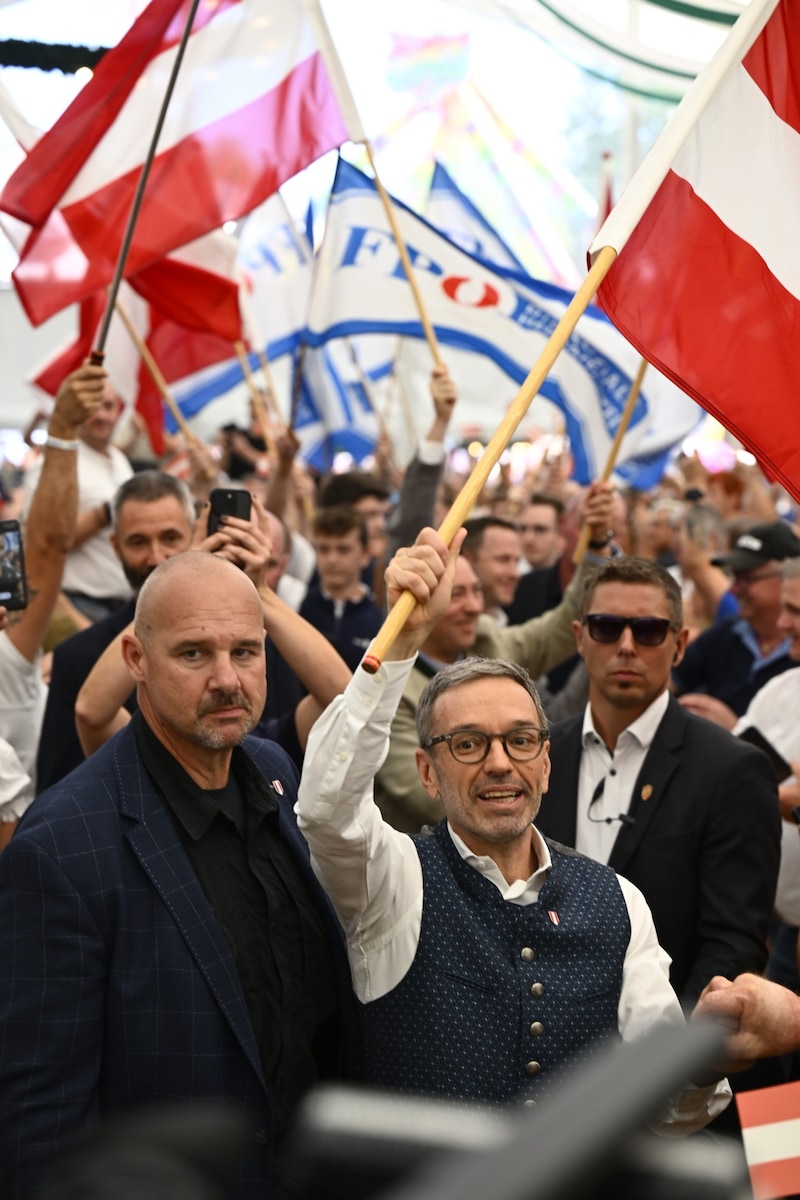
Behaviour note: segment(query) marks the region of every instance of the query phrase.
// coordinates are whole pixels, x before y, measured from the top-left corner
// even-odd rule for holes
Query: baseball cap
[[[780,521],[772,523],[755,525],[738,536],[732,549],[711,559],[714,564],[735,571],[744,571],[756,568],[768,561],[800,557],[800,540],[785,522]]]

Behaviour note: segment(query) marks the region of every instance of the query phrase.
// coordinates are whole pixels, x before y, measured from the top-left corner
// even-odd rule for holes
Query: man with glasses
[[[669,979],[688,1011],[712,976],[762,971],[767,962],[767,940],[774,902],[780,853],[780,823],[775,775],[764,753],[682,708],[669,693],[670,672],[681,660],[687,644],[679,586],[667,570],[651,561],[631,556],[610,561],[587,580],[574,633],[589,676],[589,698],[585,712],[554,725],[551,735],[552,782],[538,822],[545,834],[614,868],[641,889],[651,909],[660,942],[672,959]]]
[[[533,825],[550,775],[547,722],[531,679],[519,665],[497,659],[468,658],[445,667],[432,677],[419,701],[417,767],[426,792],[440,797],[446,817],[427,835],[408,836],[386,824],[373,800],[373,776],[386,751],[392,718],[418,650],[449,603],[462,531],[455,537],[449,556],[439,536],[428,528],[410,550],[400,550],[386,572],[389,604],[409,589],[418,602],[375,674],[360,670],[313,727],[295,811],[311,848],[313,865],[344,926],[365,1041],[365,1082],[388,1090],[529,1105],[547,1097],[554,1080],[578,1080],[596,1047],[641,1036],[659,1020],[682,1021],[679,1003],[667,980],[667,964],[641,893],[606,867],[545,841]],[[700,1128],[725,1106],[725,1082],[686,1090],[664,1118],[674,1134]]]
[[[732,575],[731,590],[738,602],[739,614],[716,623],[701,633],[687,648],[683,660],[672,671],[672,686],[686,709],[731,731],[756,694],[768,681],[794,665],[790,652],[790,644],[779,624],[781,609],[781,562],[800,555],[800,540],[784,521],[753,525],[739,536],[731,550],[712,559],[713,564],[722,567]]]

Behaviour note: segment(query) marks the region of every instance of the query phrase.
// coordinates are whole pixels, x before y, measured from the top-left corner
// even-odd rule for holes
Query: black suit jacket
[[[780,820],[774,771],[765,755],[712,723],[690,714],[671,698],[634,788],[629,811],[636,823],[621,826],[608,864],[640,888],[651,908],[659,940],[672,959],[670,979],[685,1008],[692,1008],[704,985],[717,973],[731,978],[743,971],[762,973],[768,959],[767,937],[773,910],[780,854]],[[552,777],[536,825],[546,836],[570,846],[575,846],[578,778],[581,755],[582,714],[555,725],[551,733]]]
[[[230,1200],[267,1200],[272,1170],[272,1104],[234,955],[183,847],[175,823],[142,762],[129,724],[68,778],[32,803],[0,860],[0,960],[8,969],[0,970],[0,1139],[3,1200],[37,1197],[41,1163],[96,1128],[98,1119],[142,1105],[217,1100],[239,1112],[249,1135]],[[341,1075],[354,1078],[360,1069],[360,1033],[341,926],[311,868],[307,846],[294,821],[297,773],[279,747],[250,737],[243,745],[276,795],[280,835],[297,862],[329,937],[341,1018]]]

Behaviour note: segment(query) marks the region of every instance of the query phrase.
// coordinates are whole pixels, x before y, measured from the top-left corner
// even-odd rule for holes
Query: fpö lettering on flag
[[[253,210],[285,181],[326,152],[349,140],[364,141],[364,134],[317,0],[201,0],[165,119],[126,265],[127,274],[134,274],[176,248]],[[0,198],[0,209],[33,227],[13,277],[20,299],[34,325],[106,285],[112,280],[126,223],[189,10],[188,0],[152,0],[123,40],[103,58],[93,78],[10,178]]]
[[[736,1097],[743,1137],[743,1144],[755,1200],[767,1200],[794,1195],[800,1192],[800,1081],[783,1085],[737,1093]]]
[[[606,246],[618,253],[598,288],[598,302],[621,332],[650,361],[688,393],[754,453],[795,498],[800,500],[800,422],[796,419],[800,373],[800,258],[796,216],[800,199],[800,5],[793,0],[754,0],[745,8],[720,50],[693,83],[667,126],[594,239],[589,252],[591,260]]]

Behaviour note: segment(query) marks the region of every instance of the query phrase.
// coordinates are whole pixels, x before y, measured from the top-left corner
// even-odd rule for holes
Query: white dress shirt
[[[591,858],[607,864],[617,836],[623,825],[619,818],[629,811],[633,790],[647,754],[668,706],[669,693],[665,690],[647,709],[620,734],[614,752],[610,751],[595,728],[590,703],[586,706],[582,731],[582,749],[579,770],[576,833],[576,848]],[[605,781],[602,793],[592,804],[592,798],[601,781]]]
[[[798,726],[797,715],[800,704],[800,667],[783,672],[770,680],[756,693],[744,715],[739,719],[732,732],[738,737],[748,726],[755,726],[787,761],[800,761],[800,730]],[[783,819],[781,826],[782,838],[780,867],[776,896],[776,909],[781,919],[791,925],[800,925],[800,827]],[[790,776],[788,782],[794,782],[796,777]]]
[[[420,861],[412,840],[386,823],[373,801],[373,777],[387,754],[390,724],[413,664],[414,660],[384,663],[374,675],[357,669],[344,694],[328,706],[310,733],[295,812],[301,829],[310,845],[314,870],[331,899],[344,927],[355,993],[365,1003],[385,995],[401,981],[415,959],[420,935],[423,903],[423,879]],[[683,1022],[681,1007],[668,979],[670,959],[658,943],[650,912],[641,892],[627,880],[619,880],[630,918],[631,936],[624,963],[617,1024],[623,1041],[634,1041],[659,1021]],[[508,901],[521,904],[535,903],[552,864],[547,846],[534,827],[533,834],[539,867],[529,879],[508,884],[491,859],[476,856],[450,831],[457,849],[471,865],[491,879]],[[701,1127],[726,1106],[732,1093],[724,1080],[716,1088],[688,1089],[670,1112],[664,1133],[686,1133]]]

